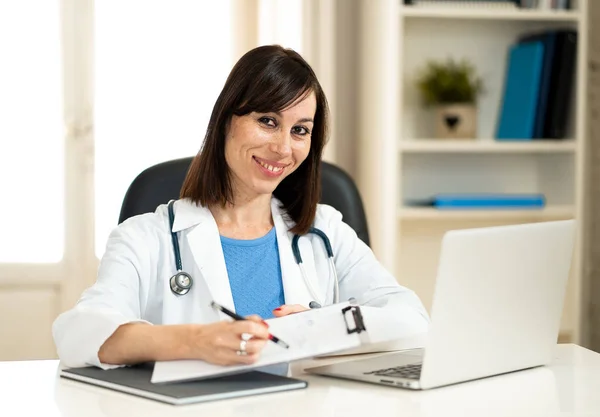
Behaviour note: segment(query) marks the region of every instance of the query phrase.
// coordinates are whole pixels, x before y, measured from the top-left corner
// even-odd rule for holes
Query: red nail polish
[[[270,327],[269,326],[267,322],[263,320],[262,322],[266,327]]]
[[[279,307],[277,308],[275,308],[274,311],[279,311],[282,309]]]

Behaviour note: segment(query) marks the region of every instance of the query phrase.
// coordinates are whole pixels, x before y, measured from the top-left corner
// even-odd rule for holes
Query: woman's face
[[[271,194],[282,180],[295,171],[308,155],[311,147],[311,137],[316,109],[316,97],[312,92],[302,100],[295,102],[292,106],[280,112],[258,113],[254,112],[243,116],[233,116],[227,132],[225,144],[225,158],[232,175],[234,193],[236,201],[240,198],[250,199],[263,194]]]

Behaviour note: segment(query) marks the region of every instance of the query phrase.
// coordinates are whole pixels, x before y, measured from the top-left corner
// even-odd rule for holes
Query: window
[[[60,12],[59,2],[43,0],[0,2],[0,88],[0,192],[3,198],[0,204],[0,216],[3,220],[0,235],[0,263],[56,263],[62,259],[64,247],[64,154],[61,45]]]
[[[233,53],[230,1],[166,0],[104,0],[95,2],[96,53],[95,64],[95,183],[96,254],[99,258],[104,251],[108,234],[116,226],[122,200],[131,181],[147,167],[166,160],[195,155],[201,146],[212,108],[231,68]]]
[[[281,45],[286,48],[293,48],[297,53],[302,53],[303,0],[260,0],[259,5],[259,27],[258,40],[260,45],[276,43]]]

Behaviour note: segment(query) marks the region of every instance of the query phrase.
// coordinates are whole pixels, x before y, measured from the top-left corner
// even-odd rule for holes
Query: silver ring
[[[238,355],[245,355],[247,354],[246,350],[247,340],[242,339],[240,342],[240,347],[238,351],[237,352]]]

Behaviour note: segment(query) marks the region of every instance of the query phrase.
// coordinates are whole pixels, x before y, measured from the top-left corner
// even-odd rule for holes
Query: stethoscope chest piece
[[[177,295],[184,295],[188,293],[193,283],[192,277],[187,273],[182,271],[182,264],[180,251],[176,233],[172,231],[174,223],[174,213],[173,206],[174,202],[172,199],[168,204],[169,221],[174,253],[176,263],[177,273],[170,278],[170,287],[173,293]]]
[[[184,272],[180,271],[171,277],[170,281],[170,285],[171,289],[174,293],[179,295],[183,295],[187,294],[192,286],[193,281],[190,275]]]

